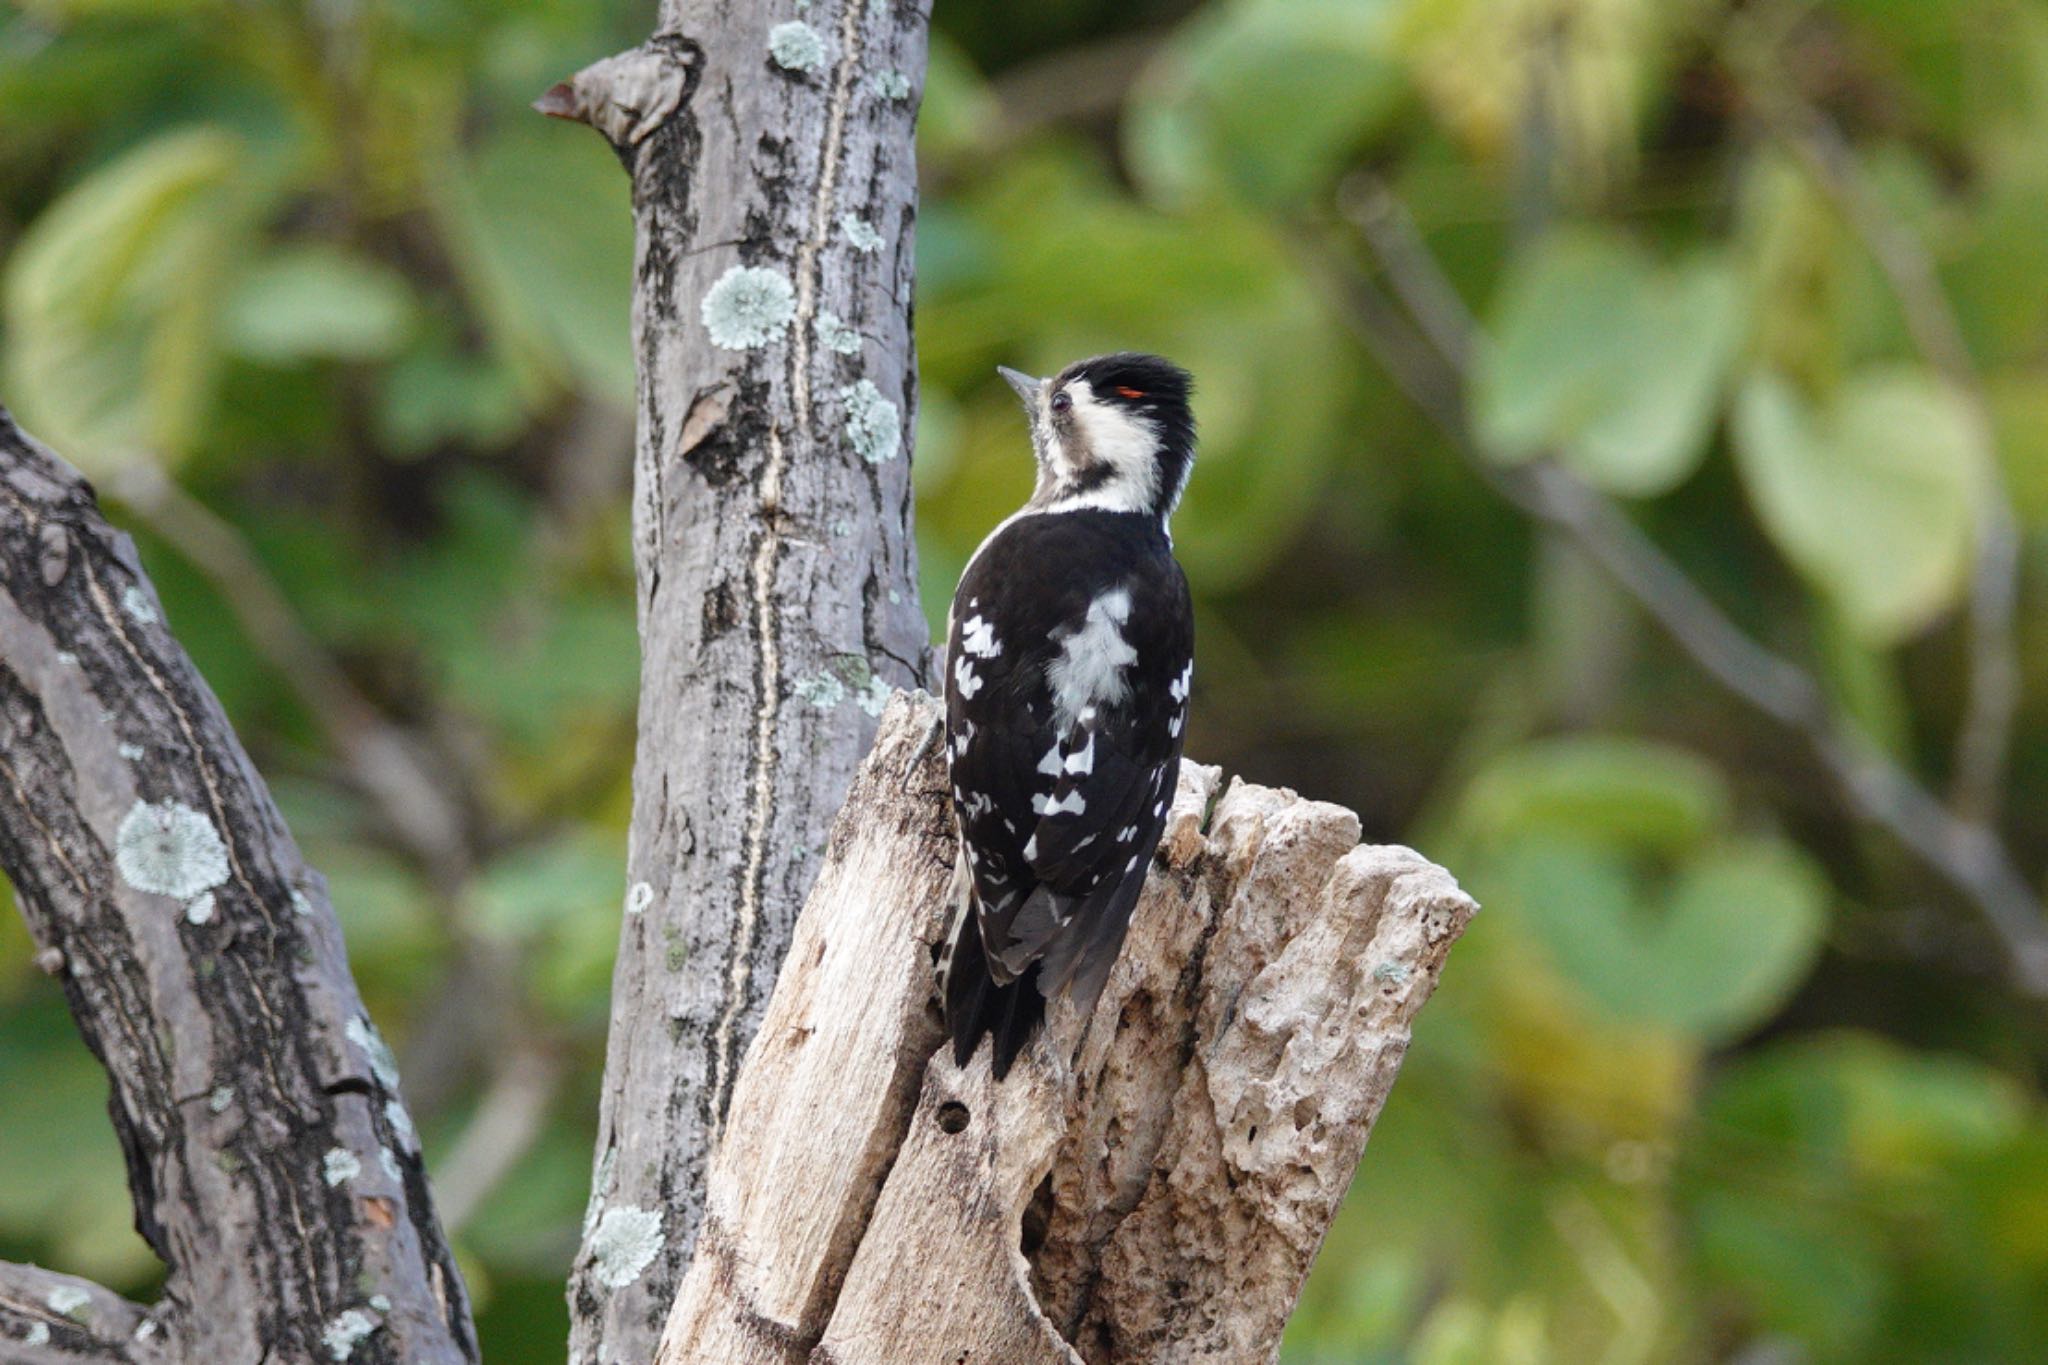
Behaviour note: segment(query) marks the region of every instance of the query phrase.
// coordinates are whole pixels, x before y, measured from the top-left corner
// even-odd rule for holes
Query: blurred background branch
[[[1529,516],[1569,533],[1715,680],[1774,719],[1800,732],[1863,817],[1883,826],[1977,908],[2005,946],[2013,983],[2029,996],[2048,999],[2048,915],[1987,817],[1954,813],[1828,709],[1821,689],[1805,671],[1754,642],[1612,502],[1548,457],[1508,470],[1492,465],[1475,444],[1462,403],[1475,342],[1464,307],[1419,238],[1406,211],[1382,185],[1354,180],[1348,190],[1349,217],[1372,250],[1393,292],[1409,310],[1414,333],[1400,336],[1392,304],[1362,278],[1349,282],[1354,317],[1375,355],[1400,354],[1403,370],[1413,365],[1417,333],[1435,346],[1449,373],[1433,380],[1412,379],[1411,393],[1426,396],[1429,414],[1490,484]],[[2004,733],[2016,679],[2009,671],[1990,696],[1980,681],[1972,690],[1972,724]],[[1996,645],[1982,646],[2011,669],[2009,620]],[[1972,811],[1997,808],[1981,798],[1965,804]]]

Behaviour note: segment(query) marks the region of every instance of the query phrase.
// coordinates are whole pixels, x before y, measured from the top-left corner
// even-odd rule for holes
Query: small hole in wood
[[[951,1134],[957,1134],[965,1130],[970,1120],[970,1113],[965,1105],[957,1101],[948,1101],[940,1106],[937,1111],[937,1122],[942,1131]]]

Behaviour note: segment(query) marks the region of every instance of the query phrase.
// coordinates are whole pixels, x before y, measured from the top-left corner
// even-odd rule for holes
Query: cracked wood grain
[[[1282,1330],[1395,1079],[1415,1018],[1475,906],[1447,873],[1405,848],[1361,845],[1352,813],[1188,763],[1124,953],[1090,1016],[1056,1005],[1046,1033],[1001,1086],[992,1082],[985,1048],[963,1069],[942,1052],[931,967],[953,852],[942,756],[923,752],[938,703],[902,695],[892,705],[831,837],[826,860],[735,1091],[729,1125],[711,1160],[699,1247],[668,1322],[656,1365],[876,1365],[1263,1362],[1275,1359]]]
[[[97,1359],[334,1360],[330,1332],[352,1336],[351,1361],[462,1362],[478,1357],[463,1288],[432,1208],[419,1152],[388,1056],[362,1010],[322,878],[307,867],[219,706],[174,638],[130,542],[104,521],[89,485],[0,411],[0,856],[46,967],[59,979],[84,1038],[109,1073],[111,1115],[126,1158],[138,1229],[169,1269],[164,1298]],[[17,1301],[25,1267],[0,1272],[0,1338],[9,1359],[87,1359],[91,1338],[143,1311],[90,1288],[65,1325]]]
[[[923,682],[930,639],[917,599],[908,456],[916,401],[910,318],[915,181],[911,135],[924,75],[927,7],[896,0],[816,0],[802,7],[668,0],[646,45],[589,67],[542,96],[542,111],[586,122],[606,136],[632,177],[637,230],[634,326],[639,382],[634,528],[643,665],[629,866],[589,1220],[570,1284],[573,1362],[646,1360],[697,1241],[705,1158],[729,1113],[738,1066],[759,1020],[837,810],[891,688]]]

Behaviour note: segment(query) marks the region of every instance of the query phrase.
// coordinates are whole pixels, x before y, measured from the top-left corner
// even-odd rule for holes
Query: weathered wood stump
[[[994,1084],[985,1047],[963,1070],[944,1053],[931,971],[954,857],[942,754],[926,741],[940,710],[927,696],[897,696],[842,811],[710,1164],[703,1231],[658,1353],[658,1362],[1008,1365],[1269,1360],[1398,1070],[1414,1018],[1475,906],[1448,874],[1406,848],[1362,845],[1353,813],[1188,764],[1121,962],[1087,1018],[1062,1002],[1008,1081]]]

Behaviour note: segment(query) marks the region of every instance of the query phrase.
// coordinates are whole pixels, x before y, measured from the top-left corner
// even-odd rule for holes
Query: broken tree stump
[[[1353,813],[1184,763],[1173,811],[1121,960],[1087,1018],[1062,1001],[1006,1083],[993,1083],[986,1046],[962,1069],[944,1052],[932,972],[954,854],[943,753],[925,742],[940,713],[929,696],[898,694],[841,813],[711,1161],[701,1239],[662,1336],[658,1365],[832,1363],[839,1365],[1010,1365],[1269,1360],[1400,1066],[1412,1021],[1475,906],[1447,873],[1406,848],[1362,845]]]

